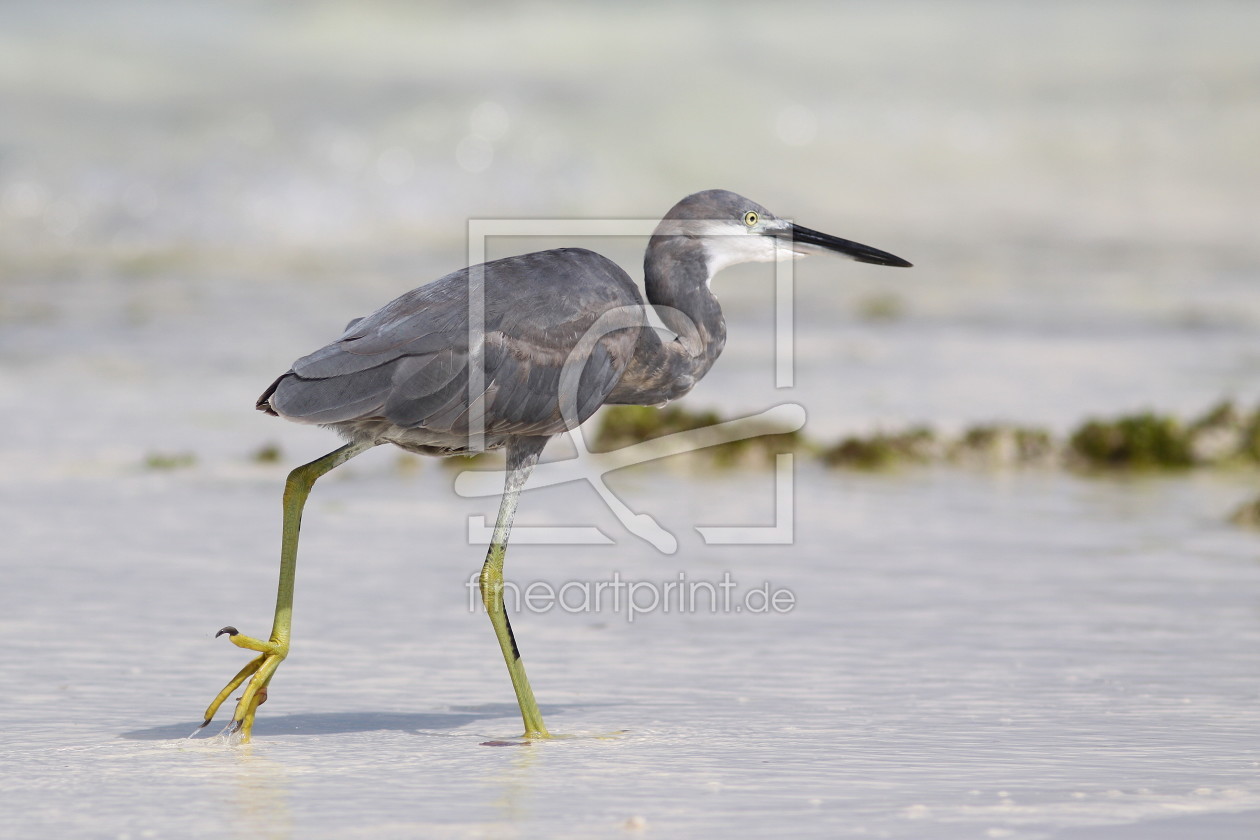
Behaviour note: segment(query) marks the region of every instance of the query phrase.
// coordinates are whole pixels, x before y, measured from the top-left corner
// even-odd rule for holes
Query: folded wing
[[[439,436],[466,435],[473,411],[483,412],[484,432],[497,435],[551,435],[584,421],[603,403],[626,369],[638,337],[638,327],[625,327],[582,341],[603,313],[621,307],[643,307],[642,299],[630,278],[610,260],[583,249],[560,249],[504,259],[462,270],[403,295],[367,317],[353,322],[339,339],[294,363],[259,399],[258,408],[298,422],[335,426],[366,423],[432,431]],[[484,342],[469,341],[470,288],[483,288]],[[576,417],[562,418],[562,398],[575,408]],[[470,403],[470,370],[483,372],[474,377],[474,400]],[[575,365],[580,376],[563,376],[564,369]]]

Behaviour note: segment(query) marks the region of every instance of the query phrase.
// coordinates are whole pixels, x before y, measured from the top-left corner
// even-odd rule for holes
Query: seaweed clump
[[[267,443],[254,452],[250,459],[257,464],[275,464],[280,462],[282,458],[282,453],[279,445],[272,443]]]
[[[725,422],[718,413],[710,410],[693,412],[678,406],[656,407],[627,405],[611,407],[605,410],[592,442],[594,451],[605,452],[673,434],[715,426]],[[760,466],[772,463],[776,455],[806,448],[805,440],[799,431],[780,431],[770,425],[758,433],[736,440],[698,448],[687,453],[691,457],[705,458],[715,467]]]
[[[768,426],[756,435],[696,451],[708,455],[716,466],[727,468],[745,466],[760,467],[773,465],[777,455],[797,452],[810,448],[800,430],[783,432]]]
[[[188,452],[182,453],[151,453],[145,457],[144,465],[148,470],[172,470],[190,468],[196,464],[196,456]]]
[[[1048,464],[1053,463],[1059,453],[1051,433],[1043,429],[999,424],[970,427],[949,449],[948,456],[952,461],[990,466],[1018,466]]]
[[[658,408],[650,406],[625,405],[612,407],[604,411],[593,442],[595,448],[600,451],[608,451],[674,433],[712,426],[723,421],[716,411],[693,412],[675,405]]]
[[[1192,423],[1188,430],[1196,462],[1215,464],[1234,462],[1260,462],[1260,408],[1248,416],[1238,409],[1231,399],[1220,403]]]
[[[1240,454],[1253,462],[1260,463],[1260,407],[1244,423],[1240,448]]]
[[[1260,529],[1260,497],[1243,504],[1230,515],[1229,522],[1239,526],[1256,529]]]
[[[821,457],[826,466],[867,470],[885,470],[908,463],[923,463],[932,459],[936,453],[936,437],[933,431],[926,427],[916,427],[900,433],[888,433],[878,432],[868,436],[849,436],[822,452]]]
[[[1227,400],[1214,406],[1202,416],[1185,425],[1170,416],[1146,412],[1108,421],[1091,420],[1075,431],[1069,441],[1070,454],[1078,465],[1097,468],[1178,469],[1201,465],[1223,465],[1242,463],[1260,463],[1260,409],[1248,415],[1238,409],[1233,401]]]
[[[1181,469],[1193,466],[1195,462],[1190,433],[1175,418],[1150,412],[1146,412],[1111,420],[1089,420],[1076,430],[1069,439],[1069,453],[1079,465],[1089,468],[1150,470],[1155,469]]]

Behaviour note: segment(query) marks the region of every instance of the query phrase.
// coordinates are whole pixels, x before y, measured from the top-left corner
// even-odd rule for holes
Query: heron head
[[[654,238],[682,237],[697,241],[703,249],[710,277],[723,268],[740,263],[784,260],[816,253],[831,252],[860,262],[897,267],[910,267],[911,263],[888,252],[809,229],[778,217],[756,202],[726,190],[708,190],[685,197],[668,212],[654,232]]]

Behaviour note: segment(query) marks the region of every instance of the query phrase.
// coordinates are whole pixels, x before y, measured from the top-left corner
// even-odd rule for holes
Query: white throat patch
[[[788,260],[805,254],[793,250],[775,237],[749,230],[740,222],[710,222],[700,234],[705,252],[708,275],[706,285],[710,284],[714,275],[721,270],[733,265],[751,262],[770,262]]]

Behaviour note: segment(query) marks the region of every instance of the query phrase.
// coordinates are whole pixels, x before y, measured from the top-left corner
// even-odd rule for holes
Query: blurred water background
[[[189,724],[238,663],[204,632],[269,615],[277,493],[286,467],[324,453],[332,438],[252,411],[253,399],[295,358],[335,337],[348,319],[466,263],[468,219],[659,218],[682,195],[731,188],[800,223],[898,253],[917,266],[904,273],[819,258],[796,267],[795,383],[775,387],[773,283],[767,266],[729,270],[715,282],[731,334],[712,374],[687,398],[728,415],[798,401],[809,413],[808,435],[1010,421],[1065,431],[1088,416],[1149,408],[1189,416],[1232,396],[1247,408],[1260,401],[1260,5],[1236,1],[750,3],[8,2],[0,5],[0,491],[5,495],[1,626],[18,642],[0,656],[10,699],[1,737],[13,737],[22,768],[7,780],[14,804],[44,790],[12,837],[60,823],[66,836],[600,836],[640,830],[639,818],[665,836],[793,832],[797,836],[1037,837],[1103,823],[1140,825],[1183,813],[1253,837],[1260,809],[1255,536],[1227,527],[1224,516],[1255,489],[1254,474],[1107,480],[929,471],[888,477],[797,475],[798,543],[709,554],[693,533],[676,558],[660,558],[617,530],[590,495],[526,496],[524,522],[584,507],[620,544],[529,554],[530,574],[572,575],[586,563],[669,575],[689,563],[762,572],[818,596],[791,617],[573,633],[555,617],[525,619],[543,710],[560,699],[559,729],[590,731],[652,721],[614,752],[627,777],[600,776],[603,753],[498,768],[497,753],[425,754],[424,738],[361,742],[366,712],[423,711],[401,727],[426,732],[457,724],[433,710],[504,696],[505,683],[483,619],[461,623],[464,574],[479,563],[460,518],[494,505],[455,499],[447,472],[397,476],[395,454],[367,455],[312,505],[341,535],[327,538],[346,552],[368,550],[396,576],[367,571],[363,591],[314,569],[297,631],[319,640],[286,708],[361,715],[304,719],[264,757],[181,751],[113,739]],[[622,479],[634,509],[671,512],[674,528],[770,516],[757,479],[648,474]],[[409,623],[416,592],[437,612],[425,631],[470,652],[463,671],[411,648],[365,652],[316,624],[329,614],[367,634],[424,637]],[[422,774],[425,760],[447,770],[378,800],[382,756]],[[628,236],[572,243],[602,250],[638,276],[643,241]],[[318,679],[336,681],[354,655],[384,670],[324,695]],[[490,783],[462,787],[463,763],[497,762]],[[245,779],[236,795],[211,780],[229,765]],[[498,255],[554,243],[512,238],[492,245]],[[1121,758],[1106,750],[1118,732],[1141,743]],[[340,759],[361,775],[330,789]],[[275,444],[278,466],[251,462],[257,449]],[[1023,727],[1011,741],[971,725]],[[448,561],[415,562],[419,542]],[[153,471],[155,453],[187,469]]]

